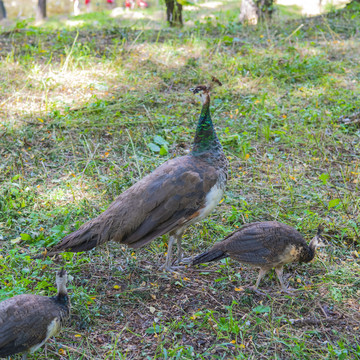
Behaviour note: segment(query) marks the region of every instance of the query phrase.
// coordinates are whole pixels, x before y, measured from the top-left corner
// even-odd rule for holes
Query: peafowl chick
[[[27,359],[28,352],[34,352],[39,348],[51,337],[55,335],[60,331],[63,324],[69,316],[70,309],[70,305],[66,287],[67,278],[67,274],[65,270],[61,270],[56,274],[57,295],[53,297],[48,297],[30,294],[18,295],[0,302],[0,358],[23,352],[22,360]]]
[[[283,291],[287,290],[283,280],[283,265],[295,262],[310,262],[314,257],[317,248],[325,245],[321,236],[320,237],[321,229],[319,228],[316,236],[312,239],[308,245],[300,233],[290,226],[274,221],[256,222],[248,224],[226,237],[223,241],[217,243],[208,251],[195,257],[192,262],[193,265],[219,260],[229,257],[240,262],[252,265],[260,268],[259,274],[254,288],[257,289],[261,280],[267,272],[274,267]]]

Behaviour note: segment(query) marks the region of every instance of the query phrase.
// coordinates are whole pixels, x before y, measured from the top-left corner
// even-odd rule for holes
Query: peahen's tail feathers
[[[107,241],[102,234],[105,234],[98,228],[100,227],[88,222],[82,226],[77,230],[71,233],[64,237],[60,243],[56,245],[43,255],[42,256],[51,256],[58,254],[62,252],[81,252],[90,250],[98,245]],[[40,258],[41,256],[39,256],[36,258]]]
[[[197,265],[203,263],[221,260],[222,259],[228,257],[228,256],[224,251],[217,249],[210,250],[199,255],[194,258],[192,262],[192,265]]]

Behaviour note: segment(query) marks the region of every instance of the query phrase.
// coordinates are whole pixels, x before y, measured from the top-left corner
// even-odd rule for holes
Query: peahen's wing
[[[219,247],[227,253],[230,257],[242,262],[259,265],[276,262],[279,257],[289,245],[295,245],[304,244],[305,242],[301,234],[291,227],[275,221],[271,221],[267,222],[259,222],[248,224],[230,235],[221,243],[219,243]]]

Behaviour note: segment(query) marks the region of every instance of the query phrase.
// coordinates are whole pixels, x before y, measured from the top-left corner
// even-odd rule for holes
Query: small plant
[[[153,137],[153,142],[148,143],[147,145],[152,152],[157,153],[161,156],[164,156],[168,154],[168,142],[160,136],[158,135],[157,135]]]

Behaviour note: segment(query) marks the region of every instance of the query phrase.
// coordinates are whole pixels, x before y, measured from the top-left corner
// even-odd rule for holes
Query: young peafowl
[[[208,251],[195,257],[192,262],[193,265],[219,260],[229,257],[235,260],[261,268],[255,286],[256,290],[264,275],[274,267],[283,291],[287,290],[283,280],[283,265],[295,262],[310,262],[314,257],[317,248],[325,245],[320,235],[321,229],[319,228],[316,236],[312,239],[308,245],[300,233],[290,226],[274,221],[256,222],[247,224],[238,230],[228,236],[222,241],[217,243]]]
[[[51,337],[55,335],[60,331],[63,324],[69,316],[70,305],[66,287],[67,277],[66,271],[62,270],[57,273],[56,280],[58,293],[53,297],[48,297],[30,294],[18,295],[0,302],[0,357],[8,356],[19,353],[24,353],[22,359],[27,359],[27,353],[36,351],[39,348]]]
[[[170,237],[164,270],[171,271],[177,269],[172,264],[172,245],[177,239],[178,255],[178,261],[182,261],[181,237],[188,226],[205,218],[214,209],[221,199],[227,181],[228,161],[225,156],[212,122],[210,114],[210,86],[201,85],[189,90],[196,94],[200,94],[202,99],[202,106],[192,150],[190,154],[167,161],[148,175],[136,183],[116,198],[104,212],[94,219],[84,224],[77,230],[67,236],[46,255],[51,255],[65,251],[77,252],[86,251],[111,240],[127,245],[132,248],[140,248],[161,235],[169,233]],[[220,83],[214,78],[214,82]]]

